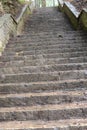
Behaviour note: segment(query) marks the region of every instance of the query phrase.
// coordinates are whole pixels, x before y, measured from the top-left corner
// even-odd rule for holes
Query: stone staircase
[[[87,32],[77,31],[73,29],[65,15],[56,8],[42,8],[35,11],[33,15],[29,16],[25,24],[25,28],[22,35],[10,39],[5,50],[3,54],[0,58],[0,130],[7,130],[5,129],[12,130],[87,130]]]

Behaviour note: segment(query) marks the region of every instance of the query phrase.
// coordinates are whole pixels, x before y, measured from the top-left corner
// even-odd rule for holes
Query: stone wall
[[[17,24],[15,20],[14,22],[14,20],[10,14],[6,14],[1,17],[0,18],[0,56],[1,54],[1,53],[5,47],[5,46],[8,41],[10,37],[10,35],[15,35],[16,33]]]
[[[17,19],[15,19],[10,15],[12,14],[5,14],[1,17],[0,18],[0,55],[1,55],[5,47],[8,42],[9,39],[12,34],[12,36],[19,35],[20,34],[23,28],[24,22],[25,21],[27,16],[31,13],[32,10],[30,9],[29,5],[25,5],[22,10],[21,13]]]

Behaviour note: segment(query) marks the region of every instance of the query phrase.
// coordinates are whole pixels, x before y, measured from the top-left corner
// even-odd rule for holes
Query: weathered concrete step
[[[44,21],[44,17],[47,21],[49,19],[53,19],[57,18],[58,20],[57,16],[56,16],[57,15],[61,17],[61,19],[63,15],[64,17],[64,14],[59,11],[56,12],[50,11],[50,12],[51,13],[40,10],[43,12],[37,11],[34,13],[32,14],[34,15],[29,16],[26,22],[31,21],[36,22],[32,20],[35,19],[39,21],[41,20],[41,22],[45,22]],[[55,16],[55,14],[56,13],[56,14]],[[53,17],[52,18],[52,16],[53,16]],[[29,20],[29,18],[30,18],[30,19]],[[47,20],[47,18],[48,18],[48,19]],[[42,20],[43,18],[43,21]]]
[[[46,27],[50,29],[51,26],[53,28],[53,25],[54,27],[57,27],[63,24],[65,24],[62,27],[68,27],[69,28],[68,25],[66,23],[64,23],[64,18],[63,17],[58,16],[60,18],[55,20],[55,18],[53,19],[52,18],[44,19],[44,17],[41,19],[45,21],[40,21],[40,20],[38,20],[38,18],[37,19],[31,19],[29,22],[30,24],[29,25],[28,24],[26,24],[26,28],[25,28],[26,29],[27,27],[29,27],[29,30],[31,28],[31,29],[34,29],[38,27],[39,27],[38,30],[42,28],[44,29],[43,27],[45,27],[46,30]],[[36,22],[36,25],[35,25]],[[35,21],[34,20],[35,20]],[[37,26],[36,26],[37,25]],[[45,26],[46,25],[46,26]]]
[[[52,46],[57,45],[61,45],[59,44],[63,45],[67,45],[65,46],[70,45],[73,43],[75,46],[75,44],[79,46],[80,44],[81,46],[83,42],[83,46],[87,44],[84,42],[84,40],[77,41],[79,40],[71,41],[70,43],[70,40],[66,40],[62,41],[64,40],[52,41],[54,40],[50,41],[43,41],[43,42],[39,40],[38,42],[36,41],[30,42],[26,40],[24,41],[15,41],[15,44],[14,42],[10,42],[10,40],[8,45],[7,43],[7,47],[11,47],[9,48],[13,47],[17,47],[15,48],[23,46],[24,47],[25,46],[29,47],[34,46],[50,46],[54,45]]]
[[[10,61],[14,60],[12,61],[17,60],[36,60],[42,58],[42,59],[49,58],[67,58],[78,57],[85,56],[83,57],[87,56],[87,51],[83,51],[85,52],[72,52],[66,53],[68,52],[64,53],[58,53],[48,54],[44,54],[40,53],[42,54],[27,55],[22,56],[18,55],[18,53],[14,56],[4,56],[0,57],[0,60],[4,62],[5,61],[6,62]]]
[[[4,62],[0,62],[0,68],[1,68],[5,67],[3,68],[8,67],[12,67],[16,66],[14,67],[27,66],[38,66],[42,65],[40,66],[48,65],[61,64],[76,63],[86,63],[87,61],[87,57],[80,57],[66,58],[57,58],[59,59],[55,58],[51,58],[47,59],[48,58],[44,59],[43,57],[38,58],[40,59],[34,60],[28,60],[30,61],[26,60],[18,60],[5,62],[4,60]]]
[[[55,81],[56,82],[52,81],[37,82],[25,83],[6,83],[0,84],[0,93],[3,94],[9,94],[10,92],[10,94],[14,93],[12,94],[17,93],[25,93],[30,92],[28,93],[32,92],[36,93],[37,92],[41,92],[39,93],[43,92],[56,91],[62,90],[63,92],[63,90],[66,91],[72,91],[83,90],[87,90],[87,79],[77,79],[75,80],[71,80]]]
[[[24,29],[24,33],[30,33],[30,34],[32,33],[32,34],[35,34],[35,33],[44,33],[44,32],[48,32],[49,33],[49,32],[61,32],[61,31],[64,31],[65,32],[67,30],[67,31],[71,31],[71,27],[73,32],[73,27],[70,25],[66,29],[65,28],[61,26],[61,28],[58,27],[58,28],[55,28],[55,29],[52,28],[51,30],[51,26],[50,29],[44,29],[43,31],[41,28],[40,30],[37,30],[37,28],[35,30],[34,29],[29,30],[28,27],[25,27],[25,29]],[[69,23],[70,24],[70,23]],[[70,26],[70,27],[69,27]]]
[[[42,37],[44,38],[36,37],[29,37],[25,38],[21,39],[23,38],[19,39],[13,39],[13,42],[26,42],[24,41],[33,42],[46,41],[56,41],[61,40],[59,41],[63,40],[67,40],[65,41],[69,40],[76,41],[77,39],[78,42],[82,40],[83,41],[87,42],[87,39],[86,38],[87,36],[82,37],[72,37],[66,36],[68,37],[64,37],[60,35],[57,37]]]
[[[41,120],[37,121],[39,120],[35,121],[34,120],[28,121],[16,121],[2,122],[0,124],[0,128],[5,130],[5,129],[9,128],[7,129],[13,129],[13,125],[14,126],[14,130],[20,130],[18,129],[22,130],[26,130],[24,129],[29,130],[29,129],[36,130],[64,130],[62,129],[69,130],[67,129],[72,130],[81,130],[79,129],[84,130],[86,130],[87,128],[87,119],[84,119],[80,118],[82,119],[76,118],[78,119],[71,119],[63,120],[55,121],[57,120],[51,121],[43,121]]]
[[[70,41],[71,40],[67,39],[63,41],[62,37],[61,39],[60,37],[57,41],[54,37],[54,40],[52,39],[53,40],[49,39],[44,39],[46,38],[42,39],[40,38],[39,40],[39,37],[36,41],[32,38],[30,41],[28,38],[25,40],[21,40],[9,41],[9,44],[6,45],[10,47],[11,46],[16,47],[17,44],[17,46],[20,45],[18,46],[23,45],[31,45],[29,46],[36,45],[38,46],[43,45],[43,46],[46,45],[59,44],[73,44],[71,43],[76,44],[74,43],[79,44],[77,43],[81,44],[83,41],[83,44],[86,44],[87,41],[85,39],[79,40],[76,39],[75,41],[74,39]],[[32,41],[32,39],[33,39],[33,40]]]
[[[75,36],[80,35],[87,35],[87,32],[86,32],[82,30],[72,30],[66,31],[68,30],[64,31],[61,30],[60,32],[56,31],[54,31],[56,32],[52,31],[48,33],[48,31],[46,32],[44,32],[32,33],[32,31],[31,29],[31,33],[28,34],[27,32],[24,32],[21,34],[17,36],[22,36],[23,34],[23,36],[31,34],[30,35],[30,36],[39,35],[48,35],[53,34],[54,35],[61,34],[65,35],[70,35],[70,34]],[[26,27],[26,26],[25,25],[25,27]],[[67,34],[66,33],[67,31]]]
[[[87,101],[87,91],[83,90],[85,91],[80,90],[82,91],[54,91],[52,92],[48,91],[50,92],[34,93],[26,93],[16,94],[0,95],[0,107],[7,107],[22,106],[30,106],[39,105],[54,104],[70,103],[74,102],[78,102]]]
[[[67,28],[67,31],[71,30],[71,27],[67,26],[68,27],[65,26],[64,28],[61,24],[60,29],[59,26],[55,27],[56,28],[52,27],[54,28],[48,27],[50,28],[46,28],[42,29],[44,28],[39,29],[38,30],[39,26],[35,28],[37,29],[34,28],[31,28],[31,31],[28,25],[25,29],[25,32],[29,32],[27,33],[31,32],[32,29],[32,32],[36,32],[34,33],[39,32],[45,32],[49,31],[47,32],[54,31],[58,31],[58,32],[62,30],[63,31],[64,30],[65,32]]]
[[[69,48],[69,49],[73,48],[77,48],[86,47],[87,49],[87,45],[83,43],[84,44],[78,44],[80,43],[76,44],[75,44],[71,43],[73,44],[62,44],[50,45],[46,45],[40,46],[42,45],[38,46],[33,46],[35,45],[31,46],[28,45],[27,47],[27,45],[23,46],[19,45],[21,46],[15,47],[16,48],[11,47],[4,49],[7,51],[27,51],[36,50],[34,51],[39,50],[43,50],[54,49],[58,49],[56,48],[60,49]]]
[[[0,83],[18,83],[22,82],[26,83],[30,82],[34,82],[49,81],[55,81],[53,82],[57,81],[64,80],[83,79],[87,79],[87,70],[69,70],[71,71],[66,71],[52,72],[45,72],[31,73],[25,73],[19,74],[21,73],[15,74],[2,74],[0,77]]]
[[[62,27],[67,27],[69,26],[65,23],[62,22],[64,22],[64,18],[59,17],[61,18],[60,19],[55,21],[56,20],[51,21],[53,20],[50,21],[50,19],[45,20],[47,21],[43,20],[45,21],[41,23],[41,22],[37,20],[35,19],[36,24],[37,22],[39,26],[38,30],[39,29],[43,28],[44,29],[43,27],[45,27],[46,30],[47,29],[49,28],[49,30],[51,26],[53,28],[54,27],[55,28],[63,24],[65,25]],[[32,28],[30,29],[35,29],[35,26],[37,29],[37,25],[36,27],[35,24],[33,21],[34,19],[33,19],[29,22],[32,22],[32,24],[30,24],[30,27],[28,24],[25,26],[30,28],[28,29]],[[38,23],[40,22],[40,24]],[[42,25],[42,23],[43,23],[43,24]],[[45,25],[46,25],[47,26],[45,26]],[[46,27],[47,27],[48,28],[46,28]]]
[[[81,118],[85,118],[83,119],[87,118],[87,102],[80,102],[82,103],[78,102],[79,103],[75,102],[77,103],[70,103],[58,105],[45,105],[35,106],[31,106],[27,107],[29,106],[23,107],[24,106],[20,107],[9,107],[11,108],[7,107],[5,108],[1,107],[0,110],[0,121],[14,121],[14,120],[18,121],[33,120],[43,120],[47,121],[52,120],[60,120],[75,118],[73,119]]]
[[[22,38],[23,37],[27,38],[36,37],[40,37],[38,38],[44,37],[44,38],[48,36],[49,37],[60,37],[62,40],[62,37],[67,37],[65,36],[74,37],[82,37],[83,39],[84,35],[87,35],[87,33],[82,32],[80,33],[81,32],[71,31],[70,31],[65,32],[67,31],[63,32],[59,31],[61,32],[56,31],[54,32],[43,32],[33,33],[29,32],[29,33],[24,32],[23,34],[16,36],[18,37],[14,39],[17,40],[18,40]],[[11,42],[13,39],[8,40]]]
[[[38,23],[49,23],[48,22],[50,19],[52,21],[53,19],[56,23],[57,21],[62,19],[66,21],[64,18],[64,17],[63,13],[60,13],[60,12],[56,14],[56,15],[55,17],[55,13],[49,14],[45,13],[47,14],[36,14],[36,13],[32,16],[34,17],[28,17],[27,21],[26,22],[26,23],[30,22],[30,25],[36,23],[38,20]],[[52,23],[54,22],[51,22],[48,24]],[[58,18],[58,16],[59,16],[59,17]],[[60,22],[59,23],[60,25]],[[65,23],[64,22],[64,24],[65,24]],[[43,25],[44,24],[42,24],[42,25]],[[66,23],[66,25],[67,25],[67,24]],[[26,28],[26,25],[25,26]]]
[[[44,35],[40,36],[41,35],[37,36],[38,35],[32,36],[33,35],[29,36],[31,35],[26,35],[20,36],[13,40],[15,40],[20,41],[18,40],[22,41],[20,40],[26,40],[28,37],[29,40],[33,39],[33,40],[37,39],[35,40],[40,39],[42,40],[43,39],[47,40],[48,39],[55,39],[53,38],[58,39],[56,38],[62,39],[66,39],[64,40],[68,39],[77,40],[81,40],[85,39],[86,40],[87,35],[79,35],[77,36],[73,35],[75,36],[71,35],[67,34],[69,35],[65,34],[67,35],[60,34],[56,34],[58,35],[46,35],[42,36]]]
[[[61,71],[76,70],[86,70],[87,68],[87,63],[72,63],[68,64],[62,64],[58,65],[58,64],[53,65],[49,65],[37,66],[26,66],[14,67],[0,68],[0,73],[3,74],[12,74],[23,73],[27,72],[25,73],[31,73],[46,72],[50,72]]]
[[[53,37],[58,36],[63,36],[63,37],[67,36],[78,37],[76,36],[80,37],[78,36],[85,37],[83,36],[87,35],[87,32],[81,31],[80,30],[78,31],[72,30],[74,31],[67,31],[67,34],[65,30],[65,33],[64,31],[56,32],[58,31],[52,32],[47,33],[49,32],[41,32],[43,33],[40,32],[32,34],[33,33],[28,33],[24,32],[16,37],[18,38],[16,39],[19,39],[23,37],[27,37],[25,38],[30,37],[36,36],[43,37],[47,36],[45,37],[50,36],[55,36]]]
[[[31,55],[44,54],[48,54],[61,53],[70,53],[70,52],[74,53],[78,52],[76,53],[83,52],[87,51],[87,47],[79,47],[77,48],[62,48],[58,49],[60,48],[55,49],[57,48],[51,49],[47,49],[39,50],[35,50],[23,51],[25,50],[17,51],[6,51],[6,49],[3,53],[3,56],[8,56],[6,55],[11,56],[9,55],[13,56],[17,55],[20,56],[27,55]]]
[[[30,22],[30,26],[31,24],[37,22],[37,21],[41,23],[42,21],[44,23],[45,22],[49,20],[50,20],[50,19],[55,21],[59,20],[63,18],[64,19],[63,15],[64,17],[64,14],[62,13],[57,11],[56,15],[55,17],[55,13],[51,12],[51,14],[49,13],[44,13],[46,14],[42,13],[33,13],[33,17],[32,15],[28,17],[27,21],[26,22],[26,23]],[[57,17],[58,16],[60,17]],[[55,19],[56,19],[57,20],[55,20]],[[35,21],[34,22],[34,20],[35,20]],[[25,26],[26,26],[26,25],[25,24]],[[31,23],[31,22],[32,22],[32,23]]]
[[[62,22],[64,22],[64,18],[59,16],[59,20],[55,20],[54,21],[55,17],[52,22],[52,18],[44,19],[44,17],[41,19],[45,21],[41,22],[41,21],[37,19],[33,19],[29,21],[30,23],[30,28],[33,28],[34,30],[33,25],[36,27],[39,26],[37,27],[41,27],[39,28],[38,28],[39,30],[42,26],[43,27],[47,28],[45,27],[49,27],[50,30],[51,25],[53,28],[53,24],[55,28],[57,25],[57,27],[63,24],[65,25],[61,27],[63,27],[67,26],[68,28],[68,24],[64,23]],[[28,23],[27,25],[26,23],[26,27],[29,27]],[[34,24],[37,23],[37,26]],[[34,20],[36,21],[33,21]],[[46,23],[46,26],[45,25]],[[43,29],[44,29],[44,28],[43,28]]]
[[[28,34],[23,35],[22,33],[22,35],[18,35],[16,38],[16,40],[20,40],[28,38],[29,39],[34,38],[34,39],[38,37],[38,40],[40,38],[44,39],[42,38],[47,38],[45,39],[50,38],[52,38],[50,39],[55,38],[60,38],[65,39],[63,38],[68,39],[70,39],[71,36],[71,39],[81,39],[81,40],[85,38],[86,38],[87,34],[83,33],[78,33],[80,34],[74,33],[76,34],[72,33],[69,33],[71,34],[67,33],[62,32],[64,33],[59,32],[61,33],[56,32],[58,33],[49,33],[51,34],[47,33],[49,34],[44,33],[42,34],[43,33],[31,34],[33,35],[26,33]]]

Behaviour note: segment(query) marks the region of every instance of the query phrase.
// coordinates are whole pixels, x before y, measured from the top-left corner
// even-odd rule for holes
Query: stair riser
[[[10,61],[11,59],[11,61],[20,60],[29,60],[27,61],[32,60],[36,60],[40,58],[41,56],[44,60],[44,58],[49,58],[47,59],[51,58],[55,58],[53,59],[58,58],[67,58],[80,57],[82,56],[85,57],[87,56],[87,52],[80,52],[76,53],[62,53],[48,54],[43,54],[31,55],[27,55],[23,57],[24,56],[18,56],[18,54],[17,54],[14,56],[5,56],[7,57],[4,56],[0,57],[0,60],[6,62]]]
[[[4,57],[8,55],[8,57],[11,56],[17,55],[18,53],[18,56],[31,55],[35,55],[36,54],[37,55],[41,53],[44,54],[49,54],[60,53],[64,53],[62,54],[67,53],[71,53],[69,52],[74,53],[78,52],[77,53],[81,52],[84,53],[86,50],[87,52],[87,47],[84,47],[80,48],[76,49],[78,48],[70,48],[72,49],[68,48],[54,49],[48,49],[46,50],[42,49],[44,50],[40,50],[34,51],[36,50],[28,51],[21,51],[17,52],[15,51],[11,51],[9,52],[5,50],[5,52],[3,54]]]
[[[66,72],[68,71],[63,72],[55,73],[56,72],[52,73],[47,74],[49,73],[44,73],[40,74],[42,73],[38,73],[32,74],[34,73],[25,74],[27,73],[18,75],[17,74],[13,75],[1,75],[0,82],[1,83],[15,83],[26,82],[24,83],[34,82],[49,81],[57,81],[64,80],[68,80],[73,79],[71,80],[76,79],[87,79],[87,72],[85,69],[83,72],[77,71],[79,72],[72,72],[74,71]]]
[[[87,33],[82,31],[67,31],[67,34],[66,31],[64,32],[65,31],[61,32],[63,31],[58,32],[56,31],[54,32],[48,32],[50,33],[44,32],[40,33],[32,34],[32,32],[28,34],[29,33],[25,32],[24,33],[17,36],[16,39],[22,39],[20,38],[24,39],[22,38],[33,37],[40,37],[38,38],[42,37],[40,38],[47,37],[53,37],[51,36],[57,37],[61,35],[61,36],[66,37],[67,36],[76,38],[74,37],[83,37],[87,35]]]
[[[32,44],[38,43],[39,45],[42,41],[44,43],[42,44],[47,44],[47,42],[53,43],[51,42],[55,43],[53,44],[58,43],[56,44],[60,43],[64,44],[65,43],[69,43],[71,44],[71,42],[74,44],[75,43],[83,43],[81,42],[86,43],[87,41],[86,39],[79,39],[81,38],[75,39],[74,38],[72,39],[65,38],[67,39],[63,38],[65,39],[61,38],[51,38],[53,39],[49,38],[42,38],[44,39],[40,38],[34,38],[36,39],[32,38],[28,39],[29,38],[25,39],[27,38],[23,39],[11,41],[11,43],[14,43],[15,42],[14,46],[16,44],[20,44],[20,43],[24,45],[24,43],[28,43],[28,46],[30,42],[30,45],[32,41]],[[9,45],[10,45],[10,44],[9,43]],[[69,41],[72,40],[70,41],[72,42]]]
[[[67,46],[74,46],[76,45],[76,48],[78,46],[79,47],[80,46],[85,47],[83,46],[87,47],[84,41],[74,41],[74,43],[72,42],[71,44],[69,40],[65,41],[62,43],[62,40],[58,41],[60,40],[53,42],[55,41],[45,41],[44,43],[44,40],[41,44],[41,41],[37,42],[21,41],[19,41],[12,44],[12,42],[8,44],[7,45],[8,48],[15,48],[13,47],[17,48],[21,47],[19,48],[24,47],[46,47],[46,46],[48,47],[51,46],[49,47],[54,46],[59,46],[57,47],[62,46],[66,46],[67,49]],[[82,43],[83,43],[83,44],[82,45]],[[73,44],[74,45],[72,45],[72,44]],[[55,49],[56,49],[56,48],[55,47]]]
[[[17,112],[9,112],[5,113],[7,112],[1,113],[0,111],[0,121],[12,121],[16,120],[18,121],[33,120],[47,120],[45,121],[54,120],[68,119],[73,118],[82,118],[80,117],[84,118],[87,117],[87,109],[81,108],[77,109],[63,110],[54,110],[40,111],[31,111]],[[85,112],[85,116],[84,114]]]
[[[49,91],[66,90],[64,91],[69,90],[67,91],[76,90],[86,90],[87,88],[87,81],[80,81],[76,82],[72,81],[71,83],[65,81],[61,83],[54,83],[56,82],[51,83],[53,82],[50,83],[46,82],[48,83],[39,84],[41,83],[33,84],[35,83],[29,84],[22,84],[16,85],[15,83],[12,85],[8,85],[4,84],[0,85],[0,93],[2,94],[7,93],[5,94],[14,93],[20,93],[35,92],[42,92]]]
[[[36,66],[31,67],[33,66],[27,67],[29,66],[25,67],[15,67],[1,68],[0,69],[1,74],[13,74],[22,73],[20,74],[25,73],[33,73],[44,72],[48,72],[61,71],[76,70],[81,70],[79,69],[84,70],[86,70],[87,68],[87,64],[81,64],[83,65],[79,64],[75,64],[77,65],[73,64],[71,65],[60,65],[48,66],[42,67],[38,66],[34,67]]]
[[[42,51],[43,50],[54,49],[58,48],[59,49],[69,48],[68,49],[74,48],[72,49],[76,48],[87,47],[86,45],[82,45],[78,44],[80,45],[76,44],[72,44],[68,45],[59,44],[59,45],[45,46],[27,46],[23,47],[21,46],[17,48],[18,47],[12,48],[7,48],[4,50],[9,51],[30,51],[35,50],[36,51],[41,50]]]
[[[78,96],[72,96],[65,94],[67,95],[55,96],[51,96],[53,95],[49,96],[50,95],[47,96],[41,97],[43,96],[38,97],[40,96],[36,97],[37,96],[33,97],[31,96],[30,98],[26,97],[27,98],[20,97],[20,94],[18,99],[18,97],[12,98],[0,98],[0,107],[8,107],[23,106],[30,106],[39,105],[54,104],[70,103],[74,102],[87,101],[87,97],[84,95],[80,96],[82,95]]]
[[[6,62],[2,62],[0,63],[0,67],[5,67],[3,68],[8,67],[13,67],[28,66],[38,66],[42,65],[40,66],[49,65],[59,64],[63,64],[67,63],[65,64],[70,63],[84,63],[82,62],[86,63],[87,62],[87,58],[85,57],[75,57],[77,58],[72,58],[66,59],[68,58],[62,59],[64,58],[56,59],[43,59],[45,60],[40,59],[27,61],[26,60],[22,61],[24,60],[18,60]]]
[[[40,40],[55,40],[53,39],[57,40],[55,39],[59,40],[57,39],[62,40],[81,40],[79,41],[83,40],[82,41],[84,40],[85,42],[87,35],[83,35],[79,36],[81,35],[77,36],[69,35],[70,34],[66,35],[62,35],[60,32],[60,34],[54,35],[49,35],[39,36],[41,35],[37,36],[29,36],[31,35],[28,36],[24,35],[26,36],[19,37],[15,40],[15,38],[13,41],[20,41],[24,40],[22,41],[26,40],[24,41],[29,40],[37,40],[35,41]],[[11,42],[11,41],[10,40],[10,42]]]
[[[62,128],[61,127],[53,127],[53,128],[50,127],[50,128],[29,128],[29,129],[21,129],[21,130],[87,130],[87,126],[67,126],[67,127],[62,127]],[[19,130],[19,129],[16,129],[16,130]],[[15,129],[14,129],[15,130]]]

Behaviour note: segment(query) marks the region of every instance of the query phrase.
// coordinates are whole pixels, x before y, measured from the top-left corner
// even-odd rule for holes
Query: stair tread
[[[45,128],[43,129],[48,128],[56,128],[56,127],[60,128],[64,128],[67,129],[65,128],[72,126],[70,127],[75,126],[79,126],[77,127],[83,126],[81,127],[86,126],[87,128],[87,119],[81,119],[77,118],[79,119],[70,119],[55,121],[57,120],[51,121],[43,121],[41,120],[37,121],[39,120],[35,121],[31,120],[33,121],[15,121],[1,122],[0,124],[0,128],[3,129],[8,129],[6,128],[11,129],[13,129],[13,125],[14,127],[14,129],[27,129],[31,128],[29,129],[34,129]]]
[[[74,103],[66,103],[59,105],[60,104],[53,105],[55,104],[51,105],[53,104],[49,105],[43,105],[31,106],[27,107],[29,106],[23,107],[24,106],[20,107],[15,106],[17,107],[12,107],[8,108],[10,107],[4,107],[6,108],[2,107],[0,109],[0,113],[7,112],[11,112],[9,113],[14,112],[21,112],[25,111],[23,112],[28,111],[33,111],[31,112],[36,111],[45,111],[60,110],[68,110],[75,109],[79,109],[84,108],[82,109],[87,109],[87,102],[78,102]]]
[[[50,92],[49,90],[49,92],[35,93],[27,93],[13,94],[2,94],[1,93],[0,98],[16,98],[14,97],[19,98],[32,97],[38,97],[51,96],[59,96],[63,95],[76,96],[85,96],[87,93],[87,91],[85,90],[80,90],[76,91],[56,91]]]

